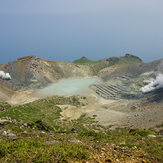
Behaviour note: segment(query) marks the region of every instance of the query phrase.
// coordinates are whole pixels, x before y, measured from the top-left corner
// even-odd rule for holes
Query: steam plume
[[[6,73],[5,75],[5,79],[11,79],[11,77],[9,73]]]
[[[0,78],[4,79],[11,80],[11,77],[9,73],[6,73],[6,75],[4,71],[0,71]]]
[[[159,73],[155,80],[152,81],[147,85],[141,88],[141,90],[144,94],[145,93],[152,91],[156,89],[163,88],[163,74]]]
[[[155,75],[157,74],[156,79],[151,79],[151,82],[147,85],[141,88],[141,91],[144,93],[146,93],[154,90],[157,89],[163,88],[163,73],[162,75],[163,71],[163,60],[162,60],[158,67],[158,72],[157,70],[158,74],[156,72]]]
[[[4,78],[5,76],[5,75],[4,71],[0,71],[0,78]]]

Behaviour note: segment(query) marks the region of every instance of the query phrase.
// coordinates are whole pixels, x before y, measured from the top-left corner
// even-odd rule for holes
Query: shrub
[[[84,132],[82,132],[77,136],[82,137],[92,137],[95,139],[93,140],[98,140],[105,139],[109,136],[108,135],[102,132],[88,131]]]
[[[140,130],[137,130],[131,133],[133,135],[137,134],[141,136],[156,135],[154,133],[148,130],[144,130],[138,129]]]

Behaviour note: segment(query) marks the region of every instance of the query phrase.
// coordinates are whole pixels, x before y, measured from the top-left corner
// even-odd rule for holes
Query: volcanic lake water
[[[77,78],[73,79],[70,79],[62,80],[49,86],[44,88],[37,91],[36,92],[37,95],[40,96],[46,96],[44,97],[55,95],[59,95],[64,96],[68,95],[81,94],[88,94],[90,90],[89,87],[92,83],[93,84],[100,82],[101,80],[97,78]]]

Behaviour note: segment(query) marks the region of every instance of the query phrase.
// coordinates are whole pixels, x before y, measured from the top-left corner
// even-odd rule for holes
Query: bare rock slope
[[[1,66],[1,70],[10,74],[12,78],[11,80],[5,80],[1,78],[0,79],[0,93],[1,99],[7,99],[11,97],[14,93],[15,91],[19,90],[38,89],[44,87],[61,79],[65,78],[76,77],[80,77],[91,76],[92,72],[88,66],[79,65],[81,66],[79,66],[72,63],[64,62],[59,62],[51,61],[40,59],[34,56],[28,56],[26,57],[18,58],[17,60],[3,65]]]

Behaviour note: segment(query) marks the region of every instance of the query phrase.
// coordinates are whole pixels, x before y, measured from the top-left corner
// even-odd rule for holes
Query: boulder
[[[156,138],[156,136],[154,135],[149,135],[146,137],[151,138]]]
[[[18,138],[15,134],[11,133],[8,133],[7,136],[9,140],[17,140]]]

